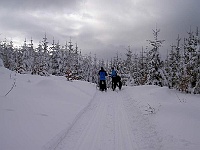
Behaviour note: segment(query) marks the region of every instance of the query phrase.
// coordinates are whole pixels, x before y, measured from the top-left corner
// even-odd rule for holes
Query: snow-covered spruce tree
[[[63,75],[62,70],[63,66],[63,62],[62,53],[60,46],[59,41],[55,44],[54,37],[53,39],[52,46],[50,48],[50,59],[49,64],[50,68],[49,69],[49,73],[55,75]]]
[[[66,78],[69,80],[71,79],[72,72],[71,69],[70,65],[71,67],[70,61],[71,63],[71,51],[73,50],[68,49],[72,46],[69,46],[67,40],[66,42],[64,52],[64,66],[62,67],[66,67],[64,69],[66,70],[64,70]]]
[[[1,40],[0,42],[0,67],[4,67],[4,64],[2,59],[3,57],[3,50]]]
[[[120,60],[119,55],[117,51],[116,56],[113,57],[107,64],[108,64],[107,68],[111,71],[111,68],[114,67],[116,71],[117,69],[118,73],[120,69],[119,62],[120,64],[119,60],[119,58]]]
[[[121,77],[123,81],[123,76],[122,75],[124,72],[124,67],[122,58],[120,57],[118,53],[117,54],[116,62],[117,60],[116,64],[117,63],[116,69],[118,70],[118,73]]]
[[[69,60],[68,59],[70,66],[71,73],[72,71],[73,78],[77,80],[81,78],[80,69],[80,64],[79,60],[80,60],[78,47],[77,43],[75,43],[75,47],[73,49],[73,46],[71,40],[70,38],[69,47],[69,58],[68,56]]]
[[[174,78],[176,74],[177,73],[172,71],[175,71],[176,68],[175,68],[173,63],[175,62],[175,56],[174,47],[172,44],[171,49],[171,50],[169,54],[167,54],[167,58],[165,66],[165,70],[167,75],[168,86],[169,88],[173,88],[175,85],[176,80],[177,82],[176,78]]]
[[[194,52],[192,60],[193,62],[194,69],[192,73],[191,84],[192,89],[191,92],[195,94],[197,93],[200,94],[200,40],[198,27],[197,26],[196,32],[194,36],[194,46],[195,52]]]
[[[36,65],[34,69],[34,73],[42,76],[48,76],[49,74],[49,59],[50,59],[48,47],[48,43],[46,35],[46,34],[45,32],[45,37],[44,37],[42,42],[40,43],[39,44],[36,51],[37,51],[37,53],[35,57],[36,57]]]
[[[26,38],[25,38],[23,46],[22,45],[20,52],[21,50],[22,56],[21,55],[22,59],[21,57],[22,61],[22,67],[20,71],[17,72],[22,73],[24,74],[28,72],[29,68],[28,67],[30,66],[28,62],[29,57],[28,52],[28,47],[26,43]]]
[[[80,70],[82,79],[89,82],[92,82],[93,78],[92,80],[92,76],[96,76],[98,75],[96,74],[94,74],[92,75],[93,71],[92,61],[91,52],[90,55],[87,55],[83,57],[82,62],[80,68],[81,68]]]
[[[98,73],[97,62],[97,58],[95,53],[93,60],[92,75],[91,73],[92,78],[91,82],[94,83],[96,83],[97,85],[98,81]]]
[[[200,88],[199,81],[199,44],[200,46],[199,34],[198,27],[196,33],[192,32],[190,28],[190,31],[188,32],[188,36],[184,41],[184,68],[182,77],[180,85],[180,89],[183,91],[191,93],[199,93],[199,91],[198,89]]]
[[[42,43],[41,41],[36,49],[36,55],[34,56],[35,62],[33,73],[33,74],[37,74],[43,76],[48,76],[49,74],[49,63],[50,57],[48,48],[48,44],[46,35],[45,33],[45,38],[44,36]]]
[[[41,67],[39,66],[41,66],[42,58],[42,46],[40,41],[38,45],[38,46],[35,50],[35,52],[33,56],[32,72],[31,74],[34,74],[39,75],[40,73],[41,68],[40,70]]]
[[[86,76],[86,81],[91,82],[92,80],[92,73],[91,75],[92,71],[91,73],[92,69],[92,60],[91,53],[87,56],[87,60],[86,58],[87,61],[86,65],[87,63],[85,70],[86,68],[85,72],[87,77]]]
[[[147,83],[147,77],[148,73],[147,62],[146,51],[145,53],[142,46],[142,52],[141,50],[140,55],[138,59],[138,83],[139,85],[143,85]]]
[[[197,72],[196,83],[194,87],[192,92],[195,94],[200,94],[200,40],[198,37],[198,44],[196,48],[197,48],[196,51],[197,49],[197,54],[194,61],[196,65],[195,70],[196,74]]]
[[[81,51],[80,53],[78,47],[77,43],[75,43],[74,56],[73,57],[74,69],[76,73],[76,80],[81,79],[81,75],[80,70],[81,68],[80,63],[80,59]],[[92,63],[92,59],[91,57],[91,61]]]
[[[16,48],[14,51],[14,59],[15,61],[14,70],[19,73],[27,73],[26,69],[29,69],[25,67],[28,65],[26,64],[28,56],[27,55],[26,50],[24,46],[23,46],[19,48]]]
[[[68,66],[68,59],[67,61],[68,55],[68,45],[67,40],[65,45],[61,50],[61,55],[62,63],[61,74],[65,76],[67,75],[68,68],[69,64]]]
[[[126,78],[126,83],[124,84],[129,85],[134,85],[134,81],[135,83],[133,76],[133,64],[132,60],[133,56],[132,52],[130,48],[130,46],[128,46],[127,53],[124,55],[126,55],[126,59],[124,63],[124,67],[125,65],[124,69],[124,73],[127,79]]]
[[[25,43],[27,42],[25,38],[24,44],[21,48],[22,58],[21,57],[22,61],[22,67],[20,73],[32,73],[34,60],[34,56],[35,52],[33,48],[33,41],[31,38],[31,43],[29,44]]]
[[[116,69],[118,72],[119,74],[120,70],[119,72],[120,68],[119,64],[120,66],[119,61],[119,55],[117,51],[116,56],[116,58],[114,60],[114,65]],[[110,67],[112,66],[107,66]]]
[[[180,49],[181,51],[180,43],[181,39],[178,34],[177,43],[176,47],[175,45],[173,45],[171,46],[171,50],[169,56],[167,56],[167,61],[168,63],[166,67],[165,66],[167,74],[168,87],[170,88],[174,88],[178,89],[181,75],[181,54]]]
[[[157,85],[162,86],[166,84],[166,81],[163,68],[163,63],[160,58],[159,50],[161,47],[164,40],[160,40],[158,39],[158,35],[160,31],[160,29],[155,28],[157,29],[153,30],[154,40],[148,40],[150,45],[152,46],[152,50],[151,48],[148,52],[149,53],[148,64],[148,79],[147,84],[152,85]]]
[[[53,36],[53,39],[52,44],[49,48],[49,56],[50,54],[49,62],[49,66],[50,66],[49,70],[48,70],[50,74],[56,75],[58,70],[57,69],[58,66],[57,61],[57,52],[55,46],[56,48],[55,44],[56,46],[55,41]]]
[[[50,68],[49,63],[49,58],[50,60],[48,45],[49,42],[47,41],[47,37],[45,32],[45,37],[43,39],[42,44],[43,50],[42,48],[43,52],[42,50],[43,55],[41,68],[42,70],[41,71],[43,72],[40,72],[40,75],[48,76],[49,74],[49,66]]]
[[[68,69],[72,72],[74,68],[73,67],[73,45],[70,37],[70,41],[67,43],[69,43],[68,48],[68,59],[67,57],[68,63]]]
[[[13,57],[14,50],[13,46],[13,42],[12,41],[8,42],[7,42],[6,38],[1,44],[1,57],[4,64],[5,68],[7,68],[11,70],[14,70],[14,62],[15,64]]]
[[[67,59],[66,57],[67,63],[67,69],[66,73],[67,71],[67,77],[68,75],[71,79],[75,79],[78,73],[77,70],[76,65],[77,55],[78,51],[75,50],[77,49],[75,49],[73,44],[71,40],[71,37],[70,40],[67,45]]]
[[[138,54],[135,53],[133,56],[132,64],[131,71],[131,75],[133,79],[133,82],[130,84],[135,85],[137,85],[135,86],[139,85],[139,65],[138,67],[139,63],[138,65],[139,59]]]
[[[13,55],[15,62],[14,67],[15,65],[15,69],[13,69],[19,73],[24,73],[22,74],[28,73],[32,73],[33,70],[34,56],[35,53],[33,47],[32,38],[31,40],[31,44],[27,44],[27,40],[25,38],[24,43],[20,48],[16,48],[14,51]]]
[[[68,53],[66,45],[67,46],[66,44],[65,46],[59,49],[59,62],[60,60],[59,65],[59,75],[64,76],[66,76],[67,68],[67,59]]]
[[[28,61],[29,68],[28,66],[29,69],[28,72],[32,74],[33,74],[35,60],[35,56],[36,54],[35,50],[33,46],[33,43],[32,36],[30,42],[28,45],[28,52],[27,52],[29,56]]]

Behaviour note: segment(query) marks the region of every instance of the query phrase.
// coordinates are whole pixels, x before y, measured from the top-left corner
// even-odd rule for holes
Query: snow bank
[[[68,128],[73,120],[76,116],[90,101],[96,90],[94,85],[90,84],[86,82],[69,82],[63,77],[53,77],[55,76],[46,77],[26,75],[15,74],[15,73],[4,68],[0,68],[0,136],[0,150],[38,150],[55,136],[62,130]],[[11,88],[14,82],[16,82],[16,85],[10,93],[6,97],[5,95]]]
[[[200,139],[200,130],[198,129],[200,125],[200,121],[199,117],[200,111],[200,96],[198,95],[185,94],[175,90],[171,90],[166,87],[150,86],[137,86],[139,87],[128,88],[130,94],[132,92],[132,98],[137,101],[138,105],[144,114],[148,116],[149,119],[153,121],[157,129],[160,134],[163,147],[162,149],[166,150],[171,149],[175,150],[179,149],[194,150],[199,149],[200,145],[199,143]]]

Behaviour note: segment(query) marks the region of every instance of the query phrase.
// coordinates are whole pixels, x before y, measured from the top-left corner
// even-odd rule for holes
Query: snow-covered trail
[[[89,104],[78,116],[73,123],[70,128],[60,134],[56,139],[52,140],[50,146],[46,147],[46,149],[50,149],[59,150],[61,149],[66,150],[139,150],[156,150],[161,148],[159,140],[157,133],[154,129],[153,125],[151,125],[147,117],[145,117],[137,107],[136,103],[131,98],[125,89],[117,93],[112,91],[104,92],[97,91],[93,98]]]
[[[58,77],[54,76],[44,77],[25,74],[17,74],[7,69],[0,67],[0,150],[79,150],[94,150],[98,149],[109,150],[118,150],[122,149],[130,150],[134,149],[145,150],[199,150],[200,132],[199,128],[200,124],[199,113],[200,115],[200,106],[199,95],[186,94],[166,87],[160,87],[151,85],[123,87],[122,91],[114,92],[110,90],[106,92],[101,92],[96,89],[96,85],[82,81],[67,82],[65,77]],[[10,93],[6,96],[5,95],[11,88],[16,80],[16,85]]]

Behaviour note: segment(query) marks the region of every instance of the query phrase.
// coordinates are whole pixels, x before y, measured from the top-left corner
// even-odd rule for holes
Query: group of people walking
[[[121,79],[121,78],[118,74],[117,76],[117,71],[113,68],[115,67],[112,67],[112,71],[110,75],[108,76],[111,77],[112,79],[112,89],[113,91],[116,89],[117,85],[121,91],[122,84]],[[106,79],[106,75],[107,77],[108,75],[106,71],[105,71],[103,67],[101,67],[101,70],[99,72],[99,80],[100,78],[99,82],[99,86],[101,91],[105,91],[103,90],[107,91]]]

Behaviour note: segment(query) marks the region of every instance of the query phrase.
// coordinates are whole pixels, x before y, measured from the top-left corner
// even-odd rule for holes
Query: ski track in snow
[[[97,91],[87,107],[80,112],[77,116],[74,121],[68,129],[64,130],[48,143],[45,147],[46,150],[157,150],[161,149],[162,145],[158,135],[153,125],[149,121],[147,117],[137,108],[137,102],[129,96],[125,89],[124,90],[117,92],[110,91],[104,92]]]

